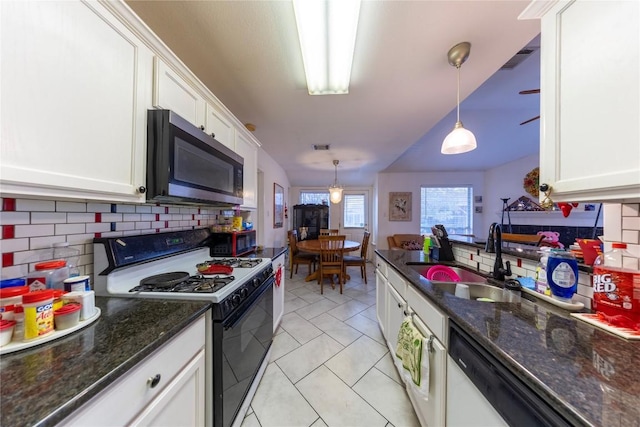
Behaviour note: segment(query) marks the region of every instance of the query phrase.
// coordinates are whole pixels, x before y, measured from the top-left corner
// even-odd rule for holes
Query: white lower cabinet
[[[106,426],[125,425],[200,426],[205,424],[205,370],[205,344],[206,336],[205,317],[203,316],[188,328],[145,359],[129,372],[87,403],[60,424],[64,426]]]
[[[387,282],[386,278],[380,270],[377,268],[375,272],[376,276],[376,315],[378,320],[379,326],[383,334],[385,334],[386,316],[386,294]]]
[[[405,316],[404,313],[407,307],[407,303],[400,295],[390,283],[387,287],[386,301],[387,305],[387,321],[384,330],[388,332],[385,335],[387,343],[392,354],[395,354],[397,343],[397,336]]]
[[[40,197],[136,202],[144,202],[147,109],[151,108],[153,53],[141,39],[99,2],[61,1],[34,2],[30,1],[1,1],[0,6],[0,33],[1,43],[0,99],[2,114],[0,134],[0,193]]]
[[[499,427],[507,425],[503,419],[477,388],[473,383],[451,357],[447,355],[447,364],[446,399],[447,403],[446,412],[446,425],[452,427],[476,427],[480,425],[485,426]]]
[[[284,253],[273,260],[272,263],[276,277],[276,282],[274,283],[273,294],[273,319],[274,323],[273,328],[274,334],[282,319],[284,312],[285,279],[285,255]]]

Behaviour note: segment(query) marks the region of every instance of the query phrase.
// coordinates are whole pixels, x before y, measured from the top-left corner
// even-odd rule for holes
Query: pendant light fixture
[[[339,163],[339,160],[332,160],[335,168],[335,174],[334,183],[329,187],[330,197],[330,201],[335,204],[340,203],[342,199],[343,188],[338,184],[337,175],[337,167]]]
[[[462,42],[452,47],[447,54],[449,64],[456,67],[458,75],[457,76],[457,120],[453,130],[447,136],[444,140],[441,149],[441,154],[458,154],[468,152],[474,150],[477,146],[476,139],[472,132],[464,128],[460,118],[460,70],[461,66],[469,57],[471,45],[469,42]]]

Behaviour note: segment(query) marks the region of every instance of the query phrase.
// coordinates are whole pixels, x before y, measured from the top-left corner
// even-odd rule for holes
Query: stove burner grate
[[[129,290],[130,293],[143,292],[172,292],[195,293],[214,293],[235,280],[235,276],[207,276],[197,275],[189,277],[188,274],[179,281],[167,285],[166,282],[159,283],[154,280],[152,281],[148,280],[158,276],[152,276],[148,278],[141,280],[139,285]],[[167,273],[170,274],[178,274],[176,273]]]
[[[234,268],[252,268],[257,266],[262,262],[262,258],[223,258],[219,259],[213,259],[205,262],[206,264],[213,265],[225,265],[230,266]]]

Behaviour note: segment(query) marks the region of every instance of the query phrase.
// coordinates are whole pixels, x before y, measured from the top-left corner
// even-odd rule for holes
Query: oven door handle
[[[252,298],[243,302],[242,306],[250,305],[262,296],[266,292],[272,288],[275,281],[275,277],[276,276],[272,275],[259,286],[264,289],[259,291],[259,293],[252,295]],[[236,310],[234,314],[230,318],[223,323],[224,330],[230,329],[236,326],[247,314],[250,310]]]

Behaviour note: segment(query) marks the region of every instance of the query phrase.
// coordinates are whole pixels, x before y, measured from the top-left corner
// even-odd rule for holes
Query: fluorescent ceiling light
[[[349,86],[361,0],[293,0],[294,10],[304,65],[309,95],[336,94],[347,94]]]

